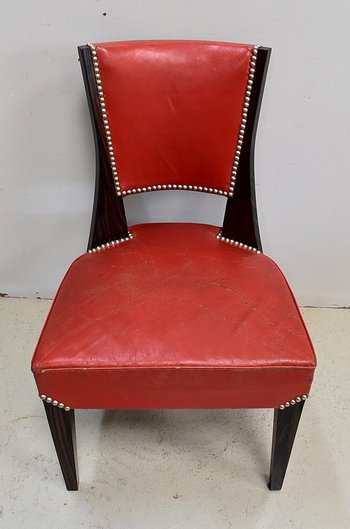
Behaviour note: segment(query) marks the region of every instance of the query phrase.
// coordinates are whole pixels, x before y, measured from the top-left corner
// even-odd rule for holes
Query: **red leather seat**
[[[293,296],[283,275],[274,262],[264,255],[227,243],[217,238],[218,228],[206,225],[186,224],[147,224],[131,227],[132,239],[100,252],[84,254],[73,263],[61,285],[37,347],[33,362],[34,373],[40,393],[51,396],[72,408],[183,408],[276,407],[309,391],[315,364],[314,352]]]

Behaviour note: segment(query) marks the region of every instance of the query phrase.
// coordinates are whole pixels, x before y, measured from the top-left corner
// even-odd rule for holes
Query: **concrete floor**
[[[306,404],[284,486],[281,492],[270,493],[266,486],[269,463],[273,412],[269,410],[167,411],[78,411],[76,415],[80,478],[80,491],[68,493],[64,487],[41,403],[30,370],[30,358],[50,303],[44,300],[0,299],[1,378],[0,395],[3,411],[0,417],[1,480],[0,487],[0,526],[9,529],[22,527],[39,529],[49,526],[53,528],[194,529],[216,528],[283,529],[348,529],[350,525],[350,461],[349,438],[350,310],[330,309],[303,309],[318,355],[319,364],[311,397]]]

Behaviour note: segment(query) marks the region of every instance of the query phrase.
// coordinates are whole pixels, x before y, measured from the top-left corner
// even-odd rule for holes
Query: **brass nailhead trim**
[[[108,118],[108,116],[102,84],[99,66],[96,45],[88,43],[88,45],[91,51],[96,81],[101,113],[103,122],[110,162],[116,192],[117,196],[122,196],[116,163],[115,155],[112,140]]]
[[[107,143],[111,167],[117,196],[125,196],[144,192],[164,190],[185,190],[198,191],[216,194],[224,196],[232,197],[234,189],[244,135],[251,94],[251,89],[253,84],[257,55],[259,46],[254,46],[250,60],[248,80],[245,92],[244,103],[241,120],[238,139],[232,168],[229,188],[229,192],[204,186],[190,185],[172,184],[154,185],[145,187],[133,188],[122,192],[117,169],[116,161],[110,129],[107,110],[105,100],[99,66],[96,45],[89,43],[88,45],[91,51],[100,106]]]
[[[257,45],[253,48],[250,60],[248,79],[246,88],[243,108],[242,113],[241,122],[239,131],[238,140],[233,163],[231,174],[231,179],[229,191],[228,196],[232,198],[233,194],[235,185],[240,157],[241,150],[243,142],[247,119],[251,95],[251,91],[253,84],[255,71],[256,61],[258,50],[260,46]]]
[[[64,409],[64,411],[69,411],[72,409],[68,406],[67,406],[61,402],[60,402],[49,397],[43,394],[39,397],[44,401],[58,407],[59,408]]]
[[[96,247],[89,250],[88,249],[88,253],[97,253],[119,245],[120,244],[124,242],[128,241],[134,238],[134,237],[129,231],[127,237],[112,241],[106,243]]]
[[[284,409],[294,405],[299,402],[304,401],[308,398],[308,396],[307,394],[303,394],[303,395],[295,397],[295,398],[285,402],[285,403],[280,405],[279,408],[280,410],[284,410]]]
[[[252,252],[257,254],[261,254],[262,252],[259,250],[253,247],[237,241],[228,238],[222,237],[221,232],[221,231],[217,234],[216,238],[222,241],[223,242],[233,245]]]
[[[203,186],[192,185],[170,184],[165,184],[161,185],[156,185],[139,188],[135,188],[124,191],[121,192],[123,196],[144,192],[166,190],[183,190],[198,191],[217,194],[224,196],[228,196],[228,192],[224,191],[214,188],[210,188]]]

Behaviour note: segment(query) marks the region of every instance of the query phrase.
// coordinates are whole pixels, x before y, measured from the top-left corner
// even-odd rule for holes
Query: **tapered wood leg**
[[[268,486],[271,491],[280,490],[282,486],[289,460],[303,407],[304,401],[301,402],[282,410],[278,409],[275,409],[274,414],[274,420],[271,461],[270,476]]]
[[[44,402],[45,410],[56,451],[65,482],[68,491],[78,490],[78,479],[76,465],[76,452],[75,429],[75,419],[74,410],[66,411],[65,410]]]

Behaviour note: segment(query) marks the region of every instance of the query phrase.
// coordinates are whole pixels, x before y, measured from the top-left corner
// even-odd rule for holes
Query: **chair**
[[[95,44],[79,47],[79,53],[95,138],[97,162],[96,187],[88,251],[72,263],[58,291],[40,337],[32,362],[32,369],[45,410],[67,489],[78,490],[75,453],[74,410],[80,408],[110,409],[273,408],[275,412],[269,487],[272,491],[281,489],[303,406],[309,394],[316,362],[311,342],[292,293],[282,273],[273,261],[262,253],[256,210],[254,183],[254,141],[270,52],[270,48],[230,43],[194,41],[136,41]],[[220,194],[227,203],[222,228],[200,224],[160,223],[127,226],[123,199],[131,194],[170,189]]]

